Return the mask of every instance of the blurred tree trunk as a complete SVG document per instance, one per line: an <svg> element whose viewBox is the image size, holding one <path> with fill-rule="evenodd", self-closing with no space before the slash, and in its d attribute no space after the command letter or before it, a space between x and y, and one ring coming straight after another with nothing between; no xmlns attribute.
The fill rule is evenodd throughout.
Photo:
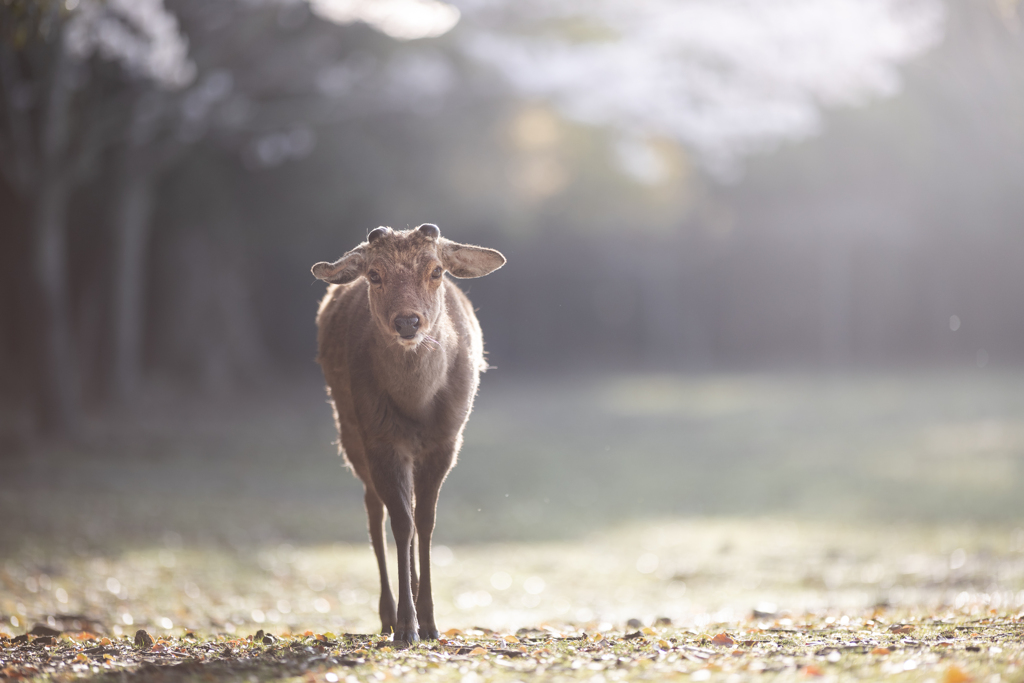
<svg viewBox="0 0 1024 683"><path fill-rule="evenodd" d="M653 254L644 254L651 261L635 269L640 274L641 308L645 361L656 363L660 367L670 366L674 369L683 364L683 359L688 350L683 333L683 324L680 297L684 295L681 286L679 268L667 267L675 254L669 254L663 246Z"/></svg>
<svg viewBox="0 0 1024 683"><path fill-rule="evenodd" d="M821 249L821 290L820 294L821 346L822 361L826 367L839 368L849 365L852 358L852 246L848 237L833 225L826 224Z"/></svg>
<svg viewBox="0 0 1024 683"><path fill-rule="evenodd" d="M634 269L641 274L642 307L646 358L660 368L691 371L707 369L712 363L712 347L708 325L702 310L701 276L697 273L700 266L692 255L694 247L678 239L660 245L650 253L644 255L644 261Z"/></svg>
<svg viewBox="0 0 1024 683"><path fill-rule="evenodd" d="M160 92L153 89L144 89L135 94L128 123L128 136L115 161L116 189L113 201L112 226L114 235L113 276L111 286L111 355L107 390L116 401L125 402L137 392L143 373L143 352L145 344L146 310L148 298L146 273L150 271L149 255L153 225L152 210L159 176L180 150L180 146L171 138L158 139L161 122L160 112L169 105Z"/></svg>
<svg viewBox="0 0 1024 683"><path fill-rule="evenodd" d="M143 151L131 145L124 153L121 164L119 189L115 198L114 230L116 244L114 258L112 317L112 365L111 390L114 397L121 401L129 399L136 392L141 373L145 320L145 267L150 237L154 170L141 157Z"/></svg>
<svg viewBox="0 0 1024 683"><path fill-rule="evenodd" d="M53 42L49 86L41 113L40 146L38 174L31 186L31 271L37 306L37 354L39 425L45 433L70 433L76 431L79 415L79 384L73 344L68 296L67 209L70 183L67 155L71 109L71 60L64 47L62 38L59 34L51 38Z"/></svg>
<svg viewBox="0 0 1024 683"><path fill-rule="evenodd" d="M32 362L36 391L37 426L45 433L73 433L77 429L79 418L79 378L70 317L67 230L67 211L73 172L69 158L74 60L66 51L62 31L55 29L62 4L52 4L20 18L25 21L22 30L45 12L43 24L51 27L36 46L16 52L12 42L0 43L0 73L7 125L6 147L10 155L2 160L2 169L23 198L28 209L28 257L29 323L34 341ZM5 17L5 37L18 23L18 18L9 15ZM25 65L39 74L23 80L20 68Z"/></svg>
<svg viewBox="0 0 1024 683"><path fill-rule="evenodd" d="M270 361L254 309L249 286L237 246L218 233L220 226L195 226L174 237L157 265L161 274L154 293L160 315L156 320L155 341L165 362L169 363L176 377L193 377L210 395L228 395L237 390L257 386L265 382L270 366Z"/></svg>
<svg viewBox="0 0 1024 683"><path fill-rule="evenodd" d="M146 317L146 271L152 226L152 208L157 177L170 159L176 147L172 142L155 143L159 116L155 115L166 104L156 91L145 90L135 96L128 125L128 136L116 162L117 189L114 199L113 225L114 233L114 274L112 286L112 344L111 375L108 388L115 399L122 402L130 399L137 389L141 379Z"/></svg>
<svg viewBox="0 0 1024 683"><path fill-rule="evenodd" d="M78 418L78 377L72 345L67 286L66 206L68 189L65 180L45 172L33 201L32 234L32 282L38 306L36 322L38 345L37 349L39 401L39 422L43 431L49 433L75 431Z"/></svg>

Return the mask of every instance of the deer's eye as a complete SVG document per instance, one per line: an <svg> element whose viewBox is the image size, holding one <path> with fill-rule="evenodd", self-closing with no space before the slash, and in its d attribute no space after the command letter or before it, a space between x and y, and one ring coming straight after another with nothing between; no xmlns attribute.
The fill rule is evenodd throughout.
<svg viewBox="0 0 1024 683"><path fill-rule="evenodd" d="M377 284L381 284L381 278L379 274L376 270L368 270L367 276L371 283Z"/></svg>
<svg viewBox="0 0 1024 683"><path fill-rule="evenodd" d="M441 277L443 273L441 266L436 266L431 275L432 279L437 279Z"/></svg>

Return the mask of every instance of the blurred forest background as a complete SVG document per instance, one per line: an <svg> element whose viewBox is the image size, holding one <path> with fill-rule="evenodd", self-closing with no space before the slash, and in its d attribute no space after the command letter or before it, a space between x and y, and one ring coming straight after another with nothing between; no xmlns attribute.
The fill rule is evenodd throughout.
<svg viewBox="0 0 1024 683"><path fill-rule="evenodd" d="M802 509L885 510L1001 519L1024 512L1014 493L1024 477L1024 419L1019 370L1024 352L1024 37L1018 0L667 0L582 2L573 0L0 0L0 464L7 474L0 506L43 536L58 533L44 510L63 500L100 537L114 518L144 534L237 509L237 525L274 526L267 534L335 538L337 528L310 531L316 505L346 506L353 540L363 537L358 485L334 470L331 426L316 367L314 313L324 288L308 274L311 263L340 256L379 224L403 228L434 221L452 239L500 249L509 265L488 278L461 283L478 307L491 363L464 453L440 505L469 538L538 528L552 499L561 497L581 518L611 520L642 510L658 514ZM283 500L269 520L259 504Z"/></svg>

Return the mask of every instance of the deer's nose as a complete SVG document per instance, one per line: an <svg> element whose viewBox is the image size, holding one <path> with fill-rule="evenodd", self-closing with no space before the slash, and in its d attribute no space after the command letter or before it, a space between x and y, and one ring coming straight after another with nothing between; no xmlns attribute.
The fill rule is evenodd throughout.
<svg viewBox="0 0 1024 683"><path fill-rule="evenodd" d="M420 317L414 314L409 316L399 316L394 321L394 326L399 335L405 338L412 338L417 332L420 322Z"/></svg>

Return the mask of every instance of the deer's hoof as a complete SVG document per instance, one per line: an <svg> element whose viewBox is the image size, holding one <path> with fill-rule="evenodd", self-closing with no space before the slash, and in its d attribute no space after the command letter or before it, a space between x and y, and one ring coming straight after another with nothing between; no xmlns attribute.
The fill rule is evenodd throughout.
<svg viewBox="0 0 1024 683"><path fill-rule="evenodd" d="M419 635L422 640L438 640L440 635L439 631L435 628L425 628L421 627L419 630Z"/></svg>
<svg viewBox="0 0 1024 683"><path fill-rule="evenodd" d="M395 631L393 640L396 642L412 643L418 641L419 637L416 629L396 629Z"/></svg>

